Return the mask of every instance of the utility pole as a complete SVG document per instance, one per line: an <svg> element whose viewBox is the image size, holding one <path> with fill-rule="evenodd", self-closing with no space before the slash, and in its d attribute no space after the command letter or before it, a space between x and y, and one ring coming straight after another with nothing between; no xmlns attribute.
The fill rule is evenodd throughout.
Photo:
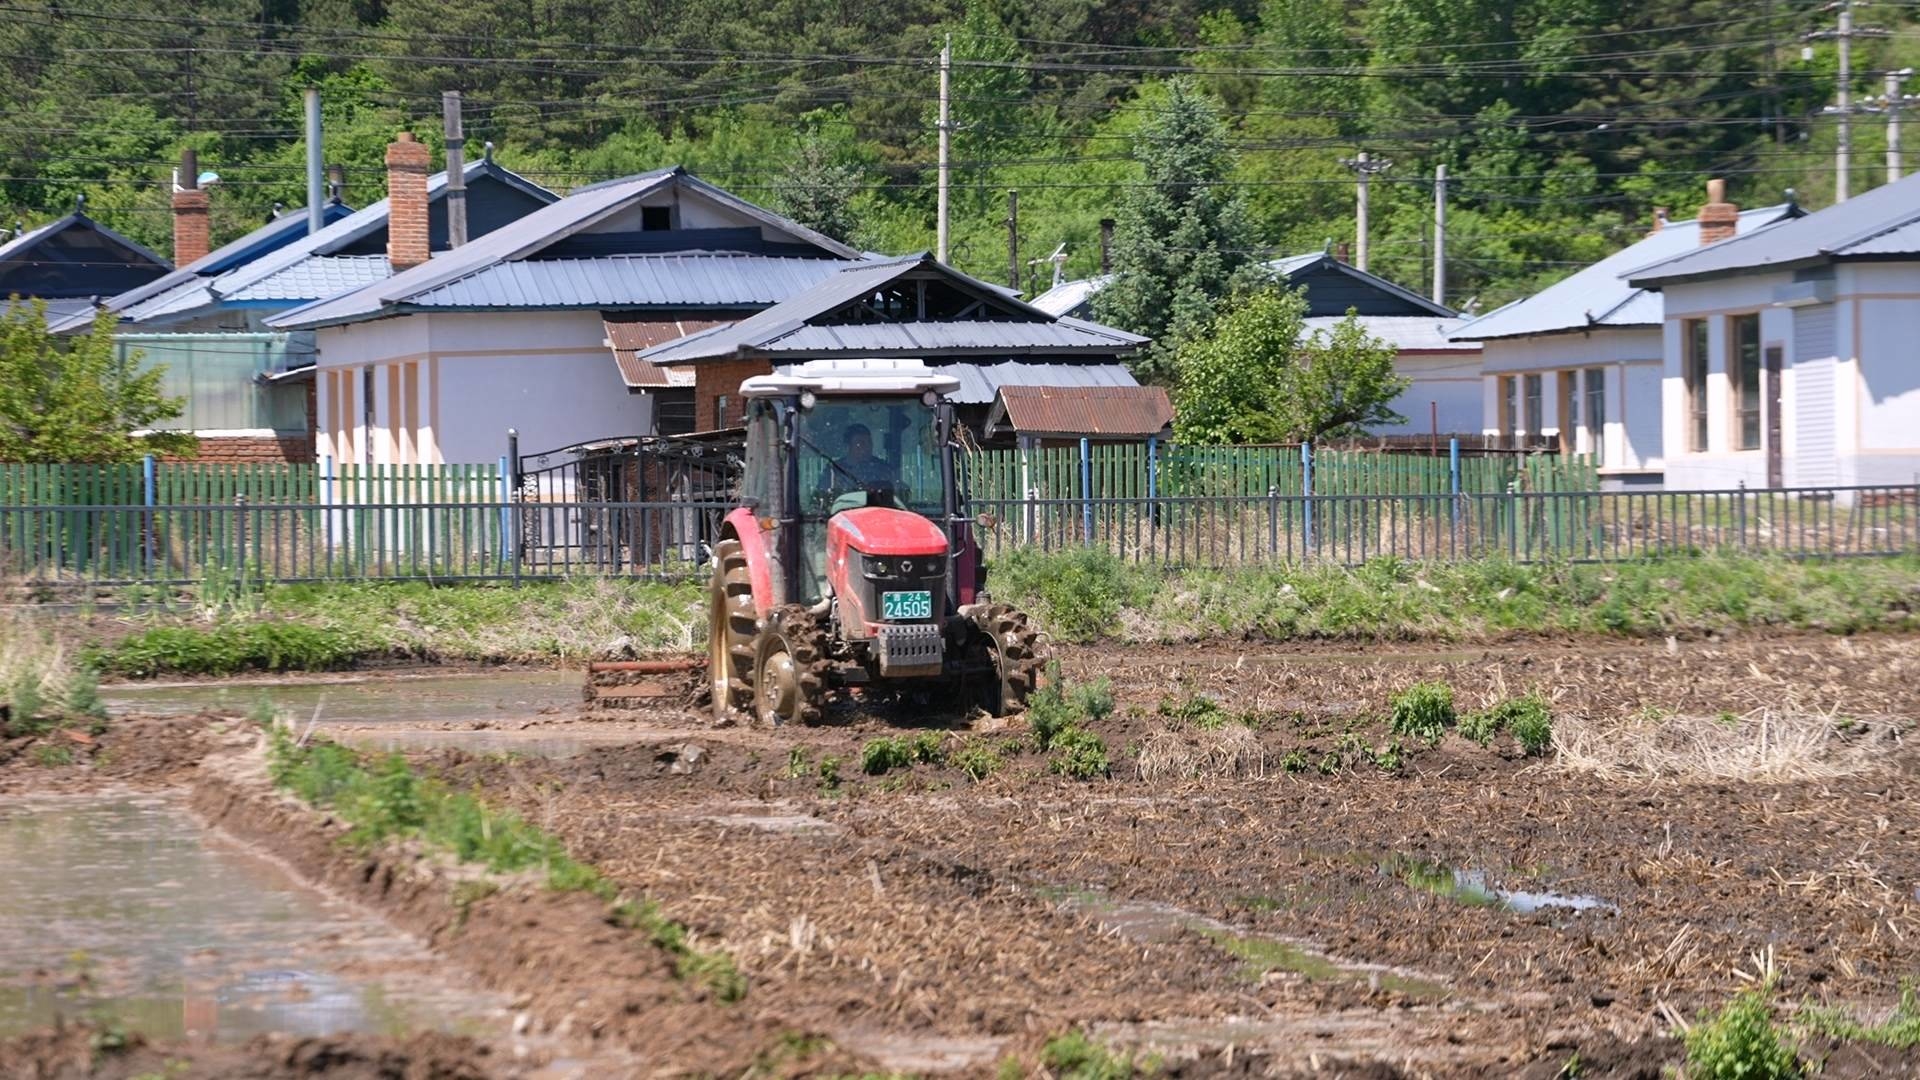
<svg viewBox="0 0 1920 1080"><path fill-rule="evenodd" d="M307 210L309 235L319 232L325 225L323 185L324 173L320 90L308 87L304 96L306 123Z"/></svg>
<svg viewBox="0 0 1920 1080"><path fill-rule="evenodd" d="M464 142L461 92L456 90L443 91L443 116L447 178L446 189L449 249L465 245L468 239L466 191L464 183Z"/></svg>
<svg viewBox="0 0 1920 1080"><path fill-rule="evenodd" d="M1356 213L1356 257L1354 265L1363 272L1368 269L1369 244L1368 233L1370 179L1376 173L1382 173L1391 168L1391 161L1384 159L1370 159L1367 153L1362 151L1353 159L1342 159L1342 163L1355 172L1358 179Z"/></svg>
<svg viewBox="0 0 1920 1080"><path fill-rule="evenodd" d="M951 34L945 39L939 59L938 150L936 257L942 264L948 262L949 240L950 131Z"/></svg>
<svg viewBox="0 0 1920 1080"><path fill-rule="evenodd" d="M1445 237L1447 198L1447 170L1445 164L1438 164L1435 170L1433 249L1434 256L1432 298L1435 303L1444 306L1446 289L1446 260Z"/></svg>
<svg viewBox="0 0 1920 1080"><path fill-rule="evenodd" d="M1853 0L1836 0L1825 9L1838 11L1837 29L1815 31L1804 36L1806 40L1836 40L1838 49L1837 104L1824 110L1838 116L1836 157L1836 203L1846 201L1850 195L1851 141L1851 116L1856 110L1851 98L1851 43L1855 37L1886 37L1890 33L1883 28L1856 28L1853 22Z"/></svg>
<svg viewBox="0 0 1920 1080"><path fill-rule="evenodd" d="M1009 286L1017 291L1021 288L1021 266L1019 254L1018 195L1017 189L1009 189L1007 194L1008 200L1008 209L1006 221L1008 232Z"/></svg>
<svg viewBox="0 0 1920 1080"><path fill-rule="evenodd" d="M1901 179L1903 172L1900 141L1900 112L1904 104L1902 85L1914 73L1912 68L1888 72L1885 77L1885 97L1884 104L1887 126L1886 141L1886 160L1889 184Z"/></svg>

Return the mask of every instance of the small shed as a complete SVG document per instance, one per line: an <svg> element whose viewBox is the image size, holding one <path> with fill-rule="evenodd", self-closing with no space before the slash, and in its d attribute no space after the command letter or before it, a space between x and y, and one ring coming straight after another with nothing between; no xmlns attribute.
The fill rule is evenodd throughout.
<svg viewBox="0 0 1920 1080"><path fill-rule="evenodd" d="M1134 442L1168 435L1175 414L1166 390L1158 386L1066 386L1004 385L999 388L985 427L988 440L1012 437L1022 445L1041 445L1077 440Z"/></svg>

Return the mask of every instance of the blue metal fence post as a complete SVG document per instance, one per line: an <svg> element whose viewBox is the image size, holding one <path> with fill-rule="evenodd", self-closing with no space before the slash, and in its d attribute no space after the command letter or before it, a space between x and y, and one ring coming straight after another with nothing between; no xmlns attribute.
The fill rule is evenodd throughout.
<svg viewBox="0 0 1920 1080"><path fill-rule="evenodd" d="M144 537L143 546L145 566L150 573L155 560L154 511L157 502L156 461L152 454L143 455L142 465L144 505L146 509L144 516Z"/></svg>
<svg viewBox="0 0 1920 1080"><path fill-rule="evenodd" d="M1090 439L1083 437L1079 442L1081 487L1083 506L1082 520L1083 528L1083 542L1089 545L1093 544L1094 522L1094 513L1092 499L1090 451Z"/></svg>
<svg viewBox="0 0 1920 1080"><path fill-rule="evenodd" d="M1451 516L1452 526L1457 530L1459 523L1459 512L1461 489L1460 444L1457 436L1449 439L1449 473Z"/></svg>
<svg viewBox="0 0 1920 1080"><path fill-rule="evenodd" d="M1313 476L1313 450L1310 442L1303 442L1301 446L1302 476L1304 503L1303 517L1304 531L1304 542L1303 555L1313 550L1315 530L1313 496L1314 491Z"/></svg>

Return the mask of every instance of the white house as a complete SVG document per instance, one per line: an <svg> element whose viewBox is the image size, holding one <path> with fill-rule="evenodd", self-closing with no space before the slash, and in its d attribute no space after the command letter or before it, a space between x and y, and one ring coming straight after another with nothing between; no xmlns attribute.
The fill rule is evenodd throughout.
<svg viewBox="0 0 1920 1080"><path fill-rule="evenodd" d="M1801 213L1792 203L1735 213L1729 223L1721 209L1692 222L1666 222L1661 214L1650 235L1541 291L1469 321L1453 332L1455 340L1475 340L1484 348L1478 388L1484 436L1514 447L1546 437L1557 437L1564 453L1593 456L1607 486L1660 484L1666 459L1662 415L1663 319L1661 294L1628 283L1628 273L1665 258L1695 251L1735 233L1745 233Z"/></svg>
<svg viewBox="0 0 1920 1080"><path fill-rule="evenodd" d="M1913 483L1920 470L1920 247L1920 175L1880 187L1802 218L1778 221L1734 239L1646 265L1627 274L1632 285L1659 290L1664 301L1662 398L1667 487L1692 489Z"/></svg>
<svg viewBox="0 0 1920 1080"><path fill-rule="evenodd" d="M1279 283L1304 290L1308 306L1306 325L1312 331L1329 331L1352 310L1370 336L1396 346L1395 372L1411 384L1393 404L1406 419L1403 423L1374 427L1373 435L1457 435L1480 430L1480 345L1454 335L1464 321L1452 310L1323 252L1313 252L1268 262L1266 267ZM1057 315L1090 319L1095 295L1112 280L1111 274L1063 283L1033 298L1032 306Z"/></svg>

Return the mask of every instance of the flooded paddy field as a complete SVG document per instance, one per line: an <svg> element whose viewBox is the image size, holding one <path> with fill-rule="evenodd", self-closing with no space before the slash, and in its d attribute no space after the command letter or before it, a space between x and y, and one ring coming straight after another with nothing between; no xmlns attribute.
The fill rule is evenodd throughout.
<svg viewBox="0 0 1920 1080"><path fill-rule="evenodd" d="M457 1064L472 1075L658 1075L1083 1075L1059 1051L1070 1032L1168 1075L1657 1076L1685 1060L1675 1032L1771 971L1777 1012L1831 1006L1868 1023L1886 1015L1920 965L1920 815L1911 727L1920 715L1920 639L1791 635L1772 639L1361 650L1224 644L1060 650L1068 685L1108 680L1111 708L1080 722L1105 743L1109 769L1092 780L1063 776L1024 721L994 722L927 705L842 706L810 730L718 728L673 704L610 721L580 714L577 674L545 673L111 689L119 720L57 768L28 764L24 747L0 765L0 855L36 869L0 886L31 899L1 916L47 928L0 950L0 1021L14 1037L59 1015L86 1024L101 992L166 1000L140 1035L180 1061L217 1062L264 1037L351 1037L363 1060L432 1037L461 1040ZM345 824L274 789L249 711L262 691L295 730L405 757L414 770L545 830L625 897L643 897L681 925L695 949L723 951L744 982L737 1001L699 992L582 894L558 894L536 879L473 880L407 844L359 848ZM1459 715L1534 693L1550 707L1557 750L1530 756L1508 735L1481 746L1451 730L1435 744L1390 734L1393 696L1420 681L1446 682ZM1911 1073L1913 1052L1796 1029L1803 1061L1830 1077ZM185 934L123 921L151 907L163 925L240 890L252 894L217 924ZM159 867L202 866L190 886L164 869L117 872L132 850ZM45 895L69 888L99 895L96 908L50 909ZM881 738L930 747L891 765L871 749ZM90 939L88 975L69 954Z"/></svg>

